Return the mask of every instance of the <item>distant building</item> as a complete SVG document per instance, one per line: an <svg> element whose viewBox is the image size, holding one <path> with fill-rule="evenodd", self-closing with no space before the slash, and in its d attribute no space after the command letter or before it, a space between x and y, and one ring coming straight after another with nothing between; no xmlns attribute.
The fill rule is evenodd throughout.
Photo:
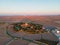
<svg viewBox="0 0 60 45"><path fill-rule="evenodd" d="M44 25L46 26L43 26L43 29L47 31L57 30L57 28L53 26L48 25Z"/></svg>

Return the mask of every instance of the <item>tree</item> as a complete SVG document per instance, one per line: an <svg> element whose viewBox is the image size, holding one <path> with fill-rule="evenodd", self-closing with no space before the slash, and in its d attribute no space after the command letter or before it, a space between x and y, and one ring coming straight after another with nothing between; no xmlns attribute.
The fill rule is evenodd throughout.
<svg viewBox="0 0 60 45"><path fill-rule="evenodd" d="M16 24L16 25L13 26L14 30L17 31L21 30L21 26L20 26Z"/></svg>

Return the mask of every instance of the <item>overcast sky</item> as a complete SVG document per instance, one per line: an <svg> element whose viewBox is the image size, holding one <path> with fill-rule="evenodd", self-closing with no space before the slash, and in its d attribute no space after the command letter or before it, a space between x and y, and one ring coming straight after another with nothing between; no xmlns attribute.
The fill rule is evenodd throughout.
<svg viewBox="0 0 60 45"><path fill-rule="evenodd" d="M26 14L24 15L29 14L37 14L41 15L42 14L43 15L50 14L48 15L53 14L60 14L60 0L0 0L0 14Z"/></svg>

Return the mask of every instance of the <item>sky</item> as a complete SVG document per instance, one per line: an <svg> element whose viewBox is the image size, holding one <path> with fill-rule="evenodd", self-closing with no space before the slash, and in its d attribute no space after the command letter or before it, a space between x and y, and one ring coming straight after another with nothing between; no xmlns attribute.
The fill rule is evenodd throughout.
<svg viewBox="0 0 60 45"><path fill-rule="evenodd" d="M53 15L57 15L60 14L60 0L0 0L0 15L3 14L1 15L5 14L9 15L8 14L10 15L11 14L18 14L19 15L24 14L24 15L28 14L32 14L33 16L33 14L44 15L51 15L49 14Z"/></svg>

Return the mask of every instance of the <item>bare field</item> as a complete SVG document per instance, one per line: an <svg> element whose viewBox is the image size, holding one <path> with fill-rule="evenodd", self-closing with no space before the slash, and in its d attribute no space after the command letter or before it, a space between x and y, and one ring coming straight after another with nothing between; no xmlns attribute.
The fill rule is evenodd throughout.
<svg viewBox="0 0 60 45"><path fill-rule="evenodd" d="M12 39L8 36L7 36L5 31L7 26L8 26L8 24L16 22L19 22L23 20L23 21L27 21L27 20L38 23L45 25L50 25L54 26L58 28L60 28L60 16L0 16L0 45L4 45L5 43L6 42L10 39ZM14 45L16 44L14 43L18 44L16 43L22 40L19 40L14 42L13 41ZM22 43L23 43L23 41L21 42ZM12 43L11 45L13 45ZM21 44L23 45L25 44L23 44ZM25 42L26 41L24 41L24 42ZM26 43L26 45L27 45L27 44Z"/></svg>
<svg viewBox="0 0 60 45"><path fill-rule="evenodd" d="M27 20L32 21L38 23L44 24L45 25L49 25L60 26L59 22L60 24L60 16L0 16L0 22L10 22L8 23L15 22L20 22L21 20L26 21Z"/></svg>

